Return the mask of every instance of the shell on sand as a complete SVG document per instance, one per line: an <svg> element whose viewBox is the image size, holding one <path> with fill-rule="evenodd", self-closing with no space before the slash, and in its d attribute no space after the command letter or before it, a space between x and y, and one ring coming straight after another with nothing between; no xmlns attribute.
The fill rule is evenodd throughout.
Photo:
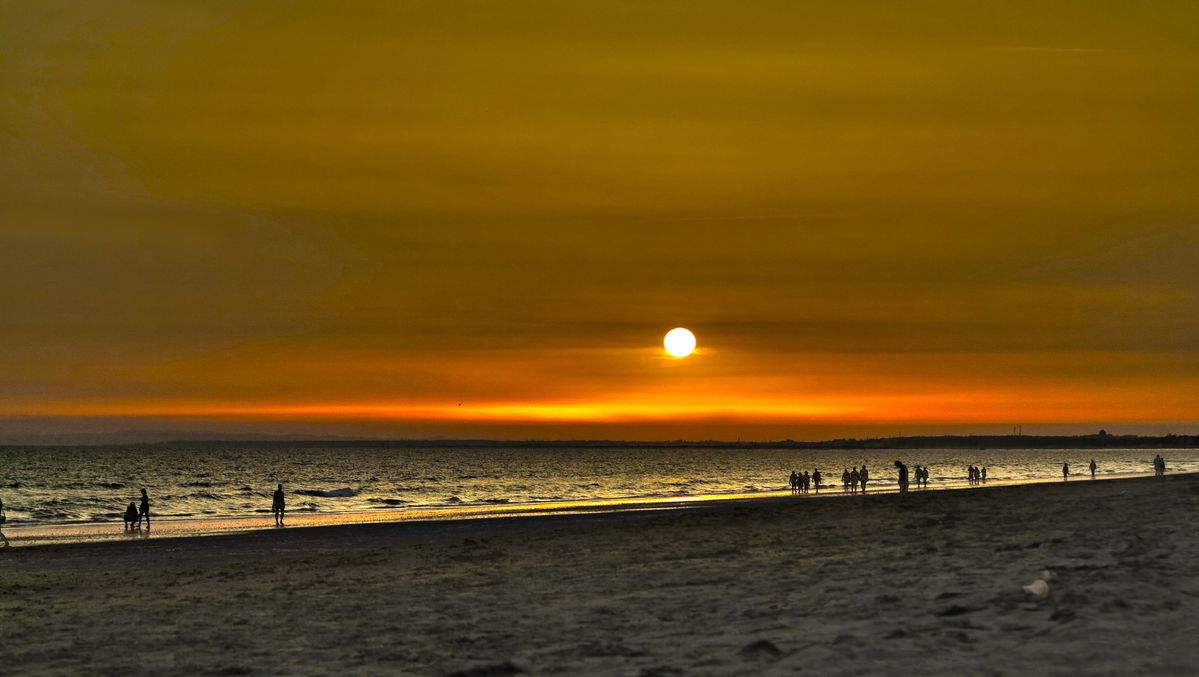
<svg viewBox="0 0 1199 677"><path fill-rule="evenodd" d="M1048 583L1044 580L1039 578L1030 584L1022 587L1024 590L1037 598L1042 598L1048 595L1049 589Z"/></svg>

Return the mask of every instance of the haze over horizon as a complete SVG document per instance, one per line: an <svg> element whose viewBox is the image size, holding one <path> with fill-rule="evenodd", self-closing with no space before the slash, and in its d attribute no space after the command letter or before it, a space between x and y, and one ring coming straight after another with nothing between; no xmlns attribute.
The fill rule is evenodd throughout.
<svg viewBox="0 0 1199 677"><path fill-rule="evenodd" d="M0 7L0 388L0 441L166 430L253 435L583 439L819 439L931 433L1092 433L1199 433L1199 105L1199 5L1169 3L924 3L913 9L857 0L826 8L751 2L732 15L719 3L432 3L339 3L336 9L273 3L9 3ZM676 325L695 331L700 350L678 361L663 354L662 336Z"/></svg>

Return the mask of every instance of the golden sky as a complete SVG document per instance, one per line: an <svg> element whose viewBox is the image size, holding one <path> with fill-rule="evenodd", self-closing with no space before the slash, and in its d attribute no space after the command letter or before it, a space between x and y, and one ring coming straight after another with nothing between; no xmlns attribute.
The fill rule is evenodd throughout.
<svg viewBox="0 0 1199 677"><path fill-rule="evenodd" d="M1199 6L1192 2L852 2L337 2L0 2L0 416L23 429L138 427L386 436L794 438L925 431L1085 430L1196 431L1199 423ZM697 332L701 351L684 361L664 358L660 337L679 324Z"/></svg>

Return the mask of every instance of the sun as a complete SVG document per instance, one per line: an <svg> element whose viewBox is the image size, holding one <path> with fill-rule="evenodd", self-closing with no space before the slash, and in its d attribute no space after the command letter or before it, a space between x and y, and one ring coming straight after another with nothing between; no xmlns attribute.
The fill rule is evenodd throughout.
<svg viewBox="0 0 1199 677"><path fill-rule="evenodd" d="M697 341L695 336L690 330L680 327L671 330L666 334L663 342L666 352L674 358L682 358L688 356L695 350Z"/></svg>

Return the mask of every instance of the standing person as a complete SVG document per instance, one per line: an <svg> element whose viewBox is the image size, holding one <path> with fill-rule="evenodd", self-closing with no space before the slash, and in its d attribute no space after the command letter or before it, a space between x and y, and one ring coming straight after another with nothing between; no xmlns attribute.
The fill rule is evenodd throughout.
<svg viewBox="0 0 1199 677"><path fill-rule="evenodd" d="M908 472L907 466L897 459L894 464L898 471L898 483L900 492L907 492L909 483Z"/></svg>
<svg viewBox="0 0 1199 677"><path fill-rule="evenodd" d="M973 465L968 465L968 484L974 485L975 469Z"/></svg>
<svg viewBox="0 0 1199 677"><path fill-rule="evenodd" d="M842 480L844 492L848 492L850 489L851 474L847 468L843 470Z"/></svg>
<svg viewBox="0 0 1199 677"><path fill-rule="evenodd" d="M984 465L981 469L980 474L981 481L985 483L987 479L987 469Z"/></svg>
<svg viewBox="0 0 1199 677"><path fill-rule="evenodd" d="M1063 481L1068 481L1068 476L1069 478L1070 472L1068 462L1064 462L1062 468Z"/></svg>
<svg viewBox="0 0 1199 677"><path fill-rule="evenodd" d="M273 495L272 510L275 518L276 526L283 526L284 522L285 504L285 495L282 488L282 484L280 483Z"/></svg>
<svg viewBox="0 0 1199 677"><path fill-rule="evenodd" d="M0 498L0 539L3 539L5 548L9 547L12 545L2 531L3 525L6 521L6 515L4 511L3 502Z"/></svg>
<svg viewBox="0 0 1199 677"><path fill-rule="evenodd" d="M859 470L855 467L850 473L851 492L855 494L857 493L860 477Z"/></svg>
<svg viewBox="0 0 1199 677"><path fill-rule="evenodd" d="M869 471L864 463L859 472L859 476L861 485L861 489L863 494L866 492L867 484L869 477Z"/></svg>
<svg viewBox="0 0 1199 677"><path fill-rule="evenodd" d="M789 482L790 488L792 494L796 494L798 490L798 477L797 472L793 470L790 475Z"/></svg>
<svg viewBox="0 0 1199 677"><path fill-rule="evenodd" d="M1092 481L1095 479L1097 467L1096 461L1092 458L1089 464L1089 468Z"/></svg>
<svg viewBox="0 0 1199 677"><path fill-rule="evenodd" d="M808 493L810 489L811 485L811 476L806 470L802 476L802 484L804 493Z"/></svg>
<svg viewBox="0 0 1199 677"><path fill-rule="evenodd" d="M929 467L925 466L921 468L921 479L923 483L923 488L927 489L929 474L928 468Z"/></svg>
<svg viewBox="0 0 1199 677"><path fill-rule="evenodd" d="M138 512L137 524L138 523L139 528L143 519L145 520L147 531L150 527L150 505L146 488L142 488L141 493L140 506Z"/></svg>
<svg viewBox="0 0 1199 677"><path fill-rule="evenodd" d="M817 467L813 472L812 477L814 484L816 492L818 493L821 487L822 475Z"/></svg>

